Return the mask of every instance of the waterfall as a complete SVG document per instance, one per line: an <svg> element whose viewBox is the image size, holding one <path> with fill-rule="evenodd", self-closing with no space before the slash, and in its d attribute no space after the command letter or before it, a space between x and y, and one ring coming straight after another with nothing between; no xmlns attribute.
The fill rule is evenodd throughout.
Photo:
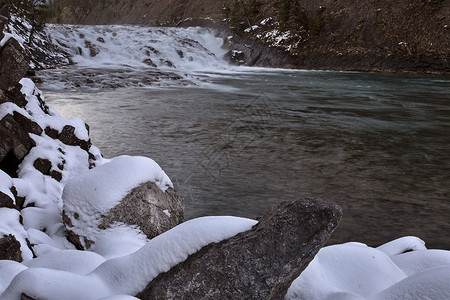
<svg viewBox="0 0 450 300"><path fill-rule="evenodd" d="M227 64L222 58L226 51L221 48L223 40L214 36L210 30L198 27L184 28L166 28L131 26L118 25L96 26L52 25L48 25L47 30L53 41L59 45L72 56L73 61L81 66L100 68L105 67L129 66L137 68L147 68L191 70L206 70L223 69Z"/></svg>
<svg viewBox="0 0 450 300"><path fill-rule="evenodd" d="M227 51L222 48L223 39L215 37L211 30L199 27L183 28L146 27L127 25L86 26L74 25L58 25L50 24L45 28L53 42L69 54L75 65L66 69L62 72L49 70L41 72L40 75L49 87L54 86L69 88L98 88L139 87L196 85L204 80L205 74L227 70L230 65L222 58Z"/></svg>

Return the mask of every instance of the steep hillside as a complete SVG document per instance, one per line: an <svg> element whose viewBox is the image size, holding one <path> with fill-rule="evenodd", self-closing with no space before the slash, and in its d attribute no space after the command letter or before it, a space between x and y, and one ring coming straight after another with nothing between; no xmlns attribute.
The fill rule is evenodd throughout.
<svg viewBox="0 0 450 300"><path fill-rule="evenodd" d="M347 70L410 72L450 73L450 0L415 0L411 1L377 0L366 1L358 0L254 0L238 1L220 0L216 1L194 0L142 0L130 1L122 0L92 1L55 0L50 10L53 22L83 24L103 24L126 23L149 25L180 25L205 24L204 19L211 19L224 37L232 34L227 30L233 30L234 39L229 41L230 48L238 51L236 61L244 61L249 65ZM273 49L267 51L267 46Z"/></svg>
<svg viewBox="0 0 450 300"><path fill-rule="evenodd" d="M103 1L99 0L83 0L79 1L67 0L55 0L50 7L50 13L51 21L58 23L91 24L139 24L155 26L166 25L174 25L179 21L190 17L195 18L210 17L218 21L221 16L221 10L225 1L185 0L138 0L134 1L124 0L107 0Z"/></svg>

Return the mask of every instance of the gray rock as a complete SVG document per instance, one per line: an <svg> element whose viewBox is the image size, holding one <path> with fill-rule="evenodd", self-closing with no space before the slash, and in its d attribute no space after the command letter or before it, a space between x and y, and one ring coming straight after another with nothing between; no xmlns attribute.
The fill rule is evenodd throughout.
<svg viewBox="0 0 450 300"><path fill-rule="evenodd" d="M109 210L107 214L101 215L101 221L97 228L93 229L100 232L114 226L115 223L122 223L139 229L150 239L159 235L183 222L184 218L184 210L183 199L173 188L169 188L163 193L154 182L146 182L133 189L115 206ZM87 228L79 228L75 225L83 212L63 211L63 222L67 230L67 237L79 250L88 249L95 244L94 238L81 235Z"/></svg>
<svg viewBox="0 0 450 300"><path fill-rule="evenodd" d="M31 148L35 146L35 142L29 135L27 131L15 120L13 116L8 114L0 122L0 168L12 177L17 177L16 171L21 161L29 152Z"/></svg>
<svg viewBox="0 0 450 300"><path fill-rule="evenodd" d="M14 119L26 132L31 133L38 135L41 135L43 131L41 127L35 122L29 119L16 111L14 112L13 113L13 117Z"/></svg>
<svg viewBox="0 0 450 300"><path fill-rule="evenodd" d="M28 56L20 45L15 39L11 38L0 50L0 89L7 91L11 91L25 75L29 68L29 58Z"/></svg>
<svg viewBox="0 0 450 300"><path fill-rule="evenodd" d="M23 261L22 260L22 253L20 247L21 246L19 240L18 242L14 235L10 235L6 236L2 237L4 238L0 238L0 260L13 260L19 262Z"/></svg>
<svg viewBox="0 0 450 300"><path fill-rule="evenodd" d="M169 272L161 274L151 282L137 297L141 299L273 299L283 299L293 280L298 277L329 237L336 227L342 215L340 207L335 204L316 200L306 199L301 201L289 202L282 202L274 208L266 215L249 231L242 233L224 241L206 246L183 262L173 268Z"/></svg>
<svg viewBox="0 0 450 300"><path fill-rule="evenodd" d="M108 227L115 222L122 222L129 225L137 225L148 238L153 238L183 222L184 218L183 200L179 194L174 189L170 188L163 192L152 182L147 182L132 190L121 202L121 203L109 211L108 215L103 216L100 228L103 229Z"/></svg>

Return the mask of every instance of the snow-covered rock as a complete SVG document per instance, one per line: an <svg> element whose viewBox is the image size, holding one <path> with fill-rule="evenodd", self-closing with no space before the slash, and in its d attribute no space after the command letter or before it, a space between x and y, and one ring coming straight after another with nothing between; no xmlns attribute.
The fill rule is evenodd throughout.
<svg viewBox="0 0 450 300"><path fill-rule="evenodd" d="M182 199L173 189L172 182L156 162L148 158L140 157L120 156L100 166L84 172L68 181L63 191L64 213L64 222L69 234L70 240L81 249L87 249L98 240L110 235L117 236L118 231L127 230L137 234L137 238L142 239L142 232L144 237L152 238L166 231L182 222L184 209Z"/></svg>
<svg viewBox="0 0 450 300"><path fill-rule="evenodd" d="M328 239L336 227L342 215L341 209L337 204L313 199L304 199L296 201L282 201L261 218L258 224L248 231L217 244L213 244L203 249L167 273L161 274L154 281L149 282L145 290L136 296L141 299L183 299L187 295L193 299L282 299L291 283L306 266L320 248Z"/></svg>
<svg viewBox="0 0 450 300"><path fill-rule="evenodd" d="M128 255L122 255L102 262L102 258L87 251L80 251L54 250L49 256L45 256L23 264L10 263L0 264L0 294L0 299L6 299L10 300L21 299L22 293L34 299L58 300L63 299L71 300L82 299L90 300L97 299L133 299L132 296L143 290L148 282L152 281L158 274L168 271L191 255L210 243L216 243L240 233L251 229L257 222L249 219L233 217L204 217L185 222L157 237L151 240L147 244L137 251Z"/></svg>
<svg viewBox="0 0 450 300"><path fill-rule="evenodd" d="M297 299L415 299L450 299L450 251L436 250L427 250L421 240L415 237L404 237L385 244L377 248L369 247L361 243L351 243L329 246L321 249L305 271L294 281L289 290L286 299L292 300Z"/></svg>
<svg viewBox="0 0 450 300"><path fill-rule="evenodd" d="M55 247L61 249L73 247L66 239L61 217L62 202L61 198L63 187L67 179L84 170L88 170L91 165L101 164L102 160L95 147L82 149L79 144L67 142L83 140L88 146L90 142L85 123L78 119L65 119L46 105L42 94L31 80L14 75L8 75L16 66L22 76L29 66L22 46L17 45L15 53L4 51L16 42L15 38L11 38L5 43L0 55L0 61L10 61L10 66L2 65L0 96L0 164L1 168L0 175L0 239L14 248L20 247L20 255L16 255L16 260L30 260L35 255L43 254ZM66 130L62 139L60 134L55 138L47 135L43 129L50 125L56 128L69 128L76 126L76 130ZM10 253L0 253L0 257L7 257Z"/></svg>
<svg viewBox="0 0 450 300"><path fill-rule="evenodd" d="M51 42L51 40L44 30L37 30L26 17L14 15L9 15L6 11L2 11L2 19L6 21L1 33L5 34L5 38L0 39L0 46L11 38L19 42L22 48L26 51L30 58L28 64L31 69L35 69L50 68L70 64L69 56L59 47Z"/></svg>

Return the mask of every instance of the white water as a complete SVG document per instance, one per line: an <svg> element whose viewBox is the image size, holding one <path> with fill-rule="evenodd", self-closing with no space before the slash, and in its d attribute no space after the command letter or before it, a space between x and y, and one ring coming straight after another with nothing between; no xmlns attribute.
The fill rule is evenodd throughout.
<svg viewBox="0 0 450 300"><path fill-rule="evenodd" d="M215 37L210 30L198 27L184 28L164 28L114 25L98 26L49 25L46 29L52 40L71 56L76 66L63 71L64 77L54 71L42 72L41 75L48 86L56 88L74 88L85 87L96 88L172 86L197 85L203 81L207 73L229 70L229 65L223 58L226 51L223 47L223 39Z"/></svg>

